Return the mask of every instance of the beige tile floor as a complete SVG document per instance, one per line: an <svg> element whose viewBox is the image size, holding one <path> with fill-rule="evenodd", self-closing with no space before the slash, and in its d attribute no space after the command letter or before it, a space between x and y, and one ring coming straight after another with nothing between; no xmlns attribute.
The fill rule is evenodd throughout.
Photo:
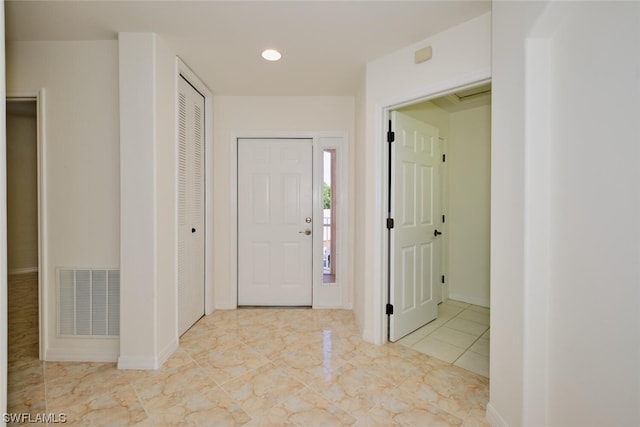
<svg viewBox="0 0 640 427"><path fill-rule="evenodd" d="M485 377L489 377L489 322L490 312L488 308L478 306L452 300L439 304L437 319L396 342L413 349L466 369Z"/></svg>
<svg viewBox="0 0 640 427"><path fill-rule="evenodd" d="M296 309L244 309L216 312L202 319L181 338L179 350L157 371L120 371L111 363L78 363L40 362L37 357L37 298L28 295L34 292L35 275L10 277L8 411L15 413L65 413L68 425L89 426L165 426L169 425L218 426L278 426L289 425L312 426L487 426L484 416L488 395L488 379L402 345L394 344L375 346L362 341L351 311Z"/></svg>

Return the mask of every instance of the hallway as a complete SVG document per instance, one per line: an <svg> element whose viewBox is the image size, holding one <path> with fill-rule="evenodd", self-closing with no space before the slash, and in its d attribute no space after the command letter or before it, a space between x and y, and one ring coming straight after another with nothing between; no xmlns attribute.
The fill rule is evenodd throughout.
<svg viewBox="0 0 640 427"><path fill-rule="evenodd" d="M10 307L9 356L9 413L65 413L68 425L218 425L277 426L286 424L348 426L427 425L460 426L487 426L484 417L488 394L488 379L401 345L393 344L377 346L362 342L351 311L298 309L244 309L216 312L202 319L181 338L179 348L158 371L118 371L113 363L71 363L41 362L37 358L37 309ZM34 300L27 292L37 292L36 275L10 276L11 297L27 301ZM10 306L18 304L12 298Z"/></svg>

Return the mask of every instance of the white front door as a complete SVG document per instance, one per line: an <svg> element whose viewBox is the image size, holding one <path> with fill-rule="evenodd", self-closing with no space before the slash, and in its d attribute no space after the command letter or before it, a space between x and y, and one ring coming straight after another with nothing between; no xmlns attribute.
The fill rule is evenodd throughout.
<svg viewBox="0 0 640 427"><path fill-rule="evenodd" d="M312 139L238 139L238 306L312 306Z"/></svg>
<svg viewBox="0 0 640 427"><path fill-rule="evenodd" d="M437 305L439 301L440 271L439 227L441 223L439 185L440 146L438 138L438 129L394 110L391 119L391 126L395 133L395 141L391 143L391 172L390 199L391 214L394 224L389 230L390 256L390 302L393 313L389 315L389 341L395 341L433 320L437 317Z"/></svg>
<svg viewBox="0 0 640 427"><path fill-rule="evenodd" d="M189 84L184 78L180 77L179 82L178 113L178 318L179 336L187 331L204 313L205 296L204 291L204 186L204 128L205 98Z"/></svg>

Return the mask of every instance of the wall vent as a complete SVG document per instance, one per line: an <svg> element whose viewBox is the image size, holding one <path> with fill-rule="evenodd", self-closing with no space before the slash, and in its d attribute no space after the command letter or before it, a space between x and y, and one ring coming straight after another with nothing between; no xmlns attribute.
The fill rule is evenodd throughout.
<svg viewBox="0 0 640 427"><path fill-rule="evenodd" d="M58 335L65 336L102 337L119 336L120 304L120 271L113 269L76 269L58 268Z"/></svg>

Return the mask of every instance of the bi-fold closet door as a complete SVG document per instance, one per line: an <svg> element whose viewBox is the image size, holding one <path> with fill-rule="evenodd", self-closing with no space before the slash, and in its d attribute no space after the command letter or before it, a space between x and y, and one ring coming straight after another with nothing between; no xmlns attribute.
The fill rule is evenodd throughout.
<svg viewBox="0 0 640 427"><path fill-rule="evenodd" d="M204 291L204 279L205 233L204 220L205 198L204 194L205 180L204 155L205 127L205 97L180 75L179 82L178 113L178 288L178 316L179 336L187 331L204 313L205 298Z"/></svg>

